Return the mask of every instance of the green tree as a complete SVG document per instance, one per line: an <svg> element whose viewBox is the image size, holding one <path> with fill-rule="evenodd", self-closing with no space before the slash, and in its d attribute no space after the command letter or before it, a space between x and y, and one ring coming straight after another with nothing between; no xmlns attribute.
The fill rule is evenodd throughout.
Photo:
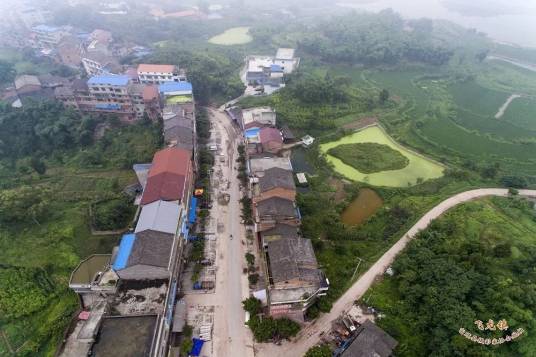
<svg viewBox="0 0 536 357"><path fill-rule="evenodd" d="M319 345L312 347L306 352L305 357L332 357L333 354L328 345L322 344L324 345Z"/></svg>
<svg viewBox="0 0 536 357"><path fill-rule="evenodd" d="M390 94L388 90L386 89L382 89L379 94L379 101L382 105L386 103L389 98Z"/></svg>
<svg viewBox="0 0 536 357"><path fill-rule="evenodd" d="M254 297L250 297L246 299L242 302L245 311L248 311L252 316L255 315L259 314L262 310L262 302L258 299Z"/></svg>
<svg viewBox="0 0 536 357"><path fill-rule="evenodd" d="M6 61L2 60L0 60L0 83L6 83L11 82L15 78L16 72L12 64Z"/></svg>
<svg viewBox="0 0 536 357"><path fill-rule="evenodd" d="M245 258L249 266L250 265L254 265L255 263L255 256L252 254L248 252L245 254Z"/></svg>
<svg viewBox="0 0 536 357"><path fill-rule="evenodd" d="M45 174L46 170L46 164L42 160L37 157L33 156L30 161L30 165L34 171L41 175Z"/></svg>

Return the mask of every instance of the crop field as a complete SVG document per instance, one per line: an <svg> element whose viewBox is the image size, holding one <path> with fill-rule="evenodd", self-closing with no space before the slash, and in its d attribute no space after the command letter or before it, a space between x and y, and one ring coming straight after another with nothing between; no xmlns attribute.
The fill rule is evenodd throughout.
<svg viewBox="0 0 536 357"><path fill-rule="evenodd" d="M465 130L448 119L427 121L421 130L428 139L440 145L452 149L465 156L473 156L491 159L504 158L508 158L534 161L534 152L536 152L536 144L519 144L497 141L485 136L481 135Z"/></svg>
<svg viewBox="0 0 536 357"><path fill-rule="evenodd" d="M406 149L394 141L378 126L374 126L362 130L333 142L331 142L320 145L320 150L326 154L327 161L334 165L336 171L351 180L365 182L375 186L404 187L410 186L425 180L442 177L444 167L422 156L416 154ZM383 171L370 174L363 173L332 156L327 154L328 150L343 144L353 144L356 143L376 143L386 145L399 152L409 160L409 164L404 169Z"/></svg>
<svg viewBox="0 0 536 357"><path fill-rule="evenodd" d="M211 38L209 40L210 43L218 45L227 45L225 46L245 44L251 42L253 38L249 34L249 27L235 27L227 30L222 33Z"/></svg>
<svg viewBox="0 0 536 357"><path fill-rule="evenodd" d="M473 81L469 81L461 83L456 83L450 86L449 90L457 106L476 114L493 117L508 98L511 93L497 91L485 88Z"/></svg>
<svg viewBox="0 0 536 357"><path fill-rule="evenodd" d="M506 121L526 130L530 130L536 132L536 100L527 98L517 98L513 101L512 101L501 119L501 120Z"/></svg>
<svg viewBox="0 0 536 357"><path fill-rule="evenodd" d="M462 109L458 109L455 121L460 125L470 130L474 130L482 134L488 134L494 137L512 141L519 139L526 139L536 137L536 130L526 130L530 128L524 128L515 125L510 121L504 120L504 115L501 119L496 119L492 117L487 117L470 112ZM510 106L518 100L516 98L510 105Z"/></svg>

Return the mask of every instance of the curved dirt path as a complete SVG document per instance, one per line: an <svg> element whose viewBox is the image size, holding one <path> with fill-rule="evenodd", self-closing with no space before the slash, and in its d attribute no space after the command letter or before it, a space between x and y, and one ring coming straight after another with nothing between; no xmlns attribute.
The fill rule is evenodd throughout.
<svg viewBox="0 0 536 357"><path fill-rule="evenodd" d="M328 332L331 327L331 322L353 305L354 301L362 297L374 282L377 276L382 275L387 268L392 264L395 258L418 232L424 229L435 219L454 206L468 201L487 196L508 196L508 189L491 188L487 189L477 189L463 192L455 195L443 201L430 210L410 228L406 234L400 239L349 288L334 304L330 312L323 315L310 325L303 329L292 342L285 341L280 347L274 344L256 344L257 356L272 357L276 356L297 357L303 356L309 348L320 342L320 334ZM519 190L519 196L536 197L536 190Z"/></svg>
<svg viewBox="0 0 536 357"><path fill-rule="evenodd" d="M500 119L504 114L506 110L513 100L517 98L521 98L522 96L518 94L512 94L506 101L499 109L495 116L496 119Z"/></svg>

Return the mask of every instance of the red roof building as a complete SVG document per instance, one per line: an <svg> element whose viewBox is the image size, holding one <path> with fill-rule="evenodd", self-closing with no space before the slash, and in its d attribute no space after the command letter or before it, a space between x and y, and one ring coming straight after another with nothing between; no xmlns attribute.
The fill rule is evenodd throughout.
<svg viewBox="0 0 536 357"><path fill-rule="evenodd" d="M147 183L142 196L141 204L144 205L154 202L158 200L183 202L190 188L192 174L191 151L179 148L169 148L158 151L154 156L151 168L148 174Z"/></svg>
<svg viewBox="0 0 536 357"><path fill-rule="evenodd" d="M278 129L269 127L260 128L259 135L260 142L262 146L263 152L276 153L282 149L283 145L283 138L281 133Z"/></svg>

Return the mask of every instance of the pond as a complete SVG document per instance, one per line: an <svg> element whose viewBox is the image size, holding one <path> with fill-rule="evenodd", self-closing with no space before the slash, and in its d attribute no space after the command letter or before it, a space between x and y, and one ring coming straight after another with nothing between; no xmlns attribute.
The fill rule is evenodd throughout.
<svg viewBox="0 0 536 357"><path fill-rule="evenodd" d="M347 178L356 181L365 182L375 186L398 187L404 187L411 186L426 180L443 176L444 166L434 161L407 149L397 143L379 126L372 126L344 137L336 141L330 142L320 145L320 149L322 153L326 154L327 161L334 165L335 170ZM361 172L331 155L327 154L328 150L343 144L352 144L354 143L376 143L386 145L398 151L409 160L409 164L404 168L396 170L388 170L367 174Z"/></svg>
<svg viewBox="0 0 536 357"><path fill-rule="evenodd" d="M249 43L253 39L249 34L249 27L235 27L227 30L222 33L211 38L209 40L210 43L220 45L236 45Z"/></svg>
<svg viewBox="0 0 536 357"><path fill-rule="evenodd" d="M342 213L341 216L341 221L347 225L358 225L364 222L370 217L382 206L383 202L380 196L373 190L369 188L361 188L358 195Z"/></svg>

